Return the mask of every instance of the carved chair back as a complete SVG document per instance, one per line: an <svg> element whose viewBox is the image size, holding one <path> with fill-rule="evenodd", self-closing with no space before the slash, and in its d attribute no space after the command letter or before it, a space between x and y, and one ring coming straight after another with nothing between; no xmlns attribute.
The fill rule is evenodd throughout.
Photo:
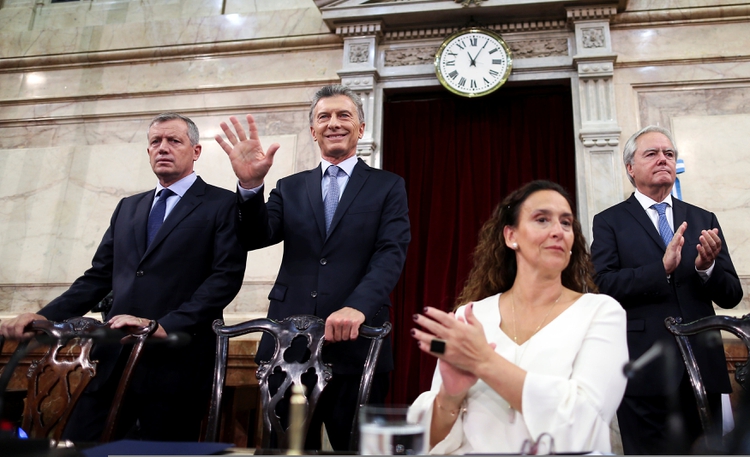
<svg viewBox="0 0 750 457"><path fill-rule="evenodd" d="M688 336L706 332L717 332L722 329L735 335L746 345L750 355L750 315L746 315L740 318L723 316L708 316L689 323L683 323L681 318L668 317L665 321L666 327L674 336L683 358L695 396L701 422L705 435L710 438L717 435L718 431L713 430L711 413L708 403L706 390ZM736 362L735 379L744 390L750 392L750 368L747 360L743 362ZM722 344L719 335L718 344Z"/></svg>
<svg viewBox="0 0 750 457"><path fill-rule="evenodd" d="M95 339L106 339L108 324L87 317L75 317L59 323L45 320L33 321L27 328L46 335L39 340L49 344L49 349L41 359L32 362L27 374L28 382L27 397L23 415L22 428L33 438L47 438L59 440L72 411L85 388L96 374L97 362L91 360L90 355ZM101 439L102 442L108 442L115 430L119 407L123 399L134 369L141 355L146 338L154 331L157 325L155 321L150 321L149 325L124 332L121 340L122 344L134 344L116 392ZM27 351L27 345L19 345L18 351Z"/></svg>
<svg viewBox="0 0 750 457"><path fill-rule="evenodd" d="M283 426L276 411L280 401L288 401L292 385L313 386L306 393L302 426L302 437L306 436L313 413L323 390L333 375L331 365L323 363L322 354L325 331L325 321L315 316L297 315L278 321L266 318L256 319L226 327L221 319L214 321L213 328L217 336L217 356L214 374L213 387L205 439L209 441L216 441L219 429L219 418L223 389L225 384L229 342L229 338L260 331L265 332L274 337L276 344L273 356L270 360L260 363L256 373L259 382L263 424L262 448L269 448L271 435L275 433L277 446L285 450L289 444L288 428ZM360 337L371 338L371 342L360 385L358 404L352 430L356 432L359 405L366 403L369 398L371 384L383 340L390 332L391 324L387 323L382 327L376 328L362 325L360 329ZM306 356L301 358L284 357L300 338L306 345ZM270 380L272 376L284 377L279 386L274 392ZM352 445L357 443L354 433Z"/></svg>

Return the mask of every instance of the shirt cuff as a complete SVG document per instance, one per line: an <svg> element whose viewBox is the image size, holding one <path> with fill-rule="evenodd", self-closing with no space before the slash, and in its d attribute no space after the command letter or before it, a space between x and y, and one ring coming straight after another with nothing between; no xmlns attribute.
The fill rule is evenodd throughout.
<svg viewBox="0 0 750 457"><path fill-rule="evenodd" d="M240 195L243 201L245 201L249 199L258 193L262 188L263 184L254 188L250 189L246 189L241 186L238 179L237 188Z"/></svg>
<svg viewBox="0 0 750 457"><path fill-rule="evenodd" d="M699 275L705 284L709 279L715 266L715 260L708 269L704 270L699 270L696 266L696 271Z"/></svg>

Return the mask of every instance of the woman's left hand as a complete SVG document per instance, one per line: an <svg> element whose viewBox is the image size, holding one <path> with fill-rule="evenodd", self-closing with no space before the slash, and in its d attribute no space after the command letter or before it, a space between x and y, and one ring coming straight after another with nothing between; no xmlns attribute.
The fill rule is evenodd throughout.
<svg viewBox="0 0 750 457"><path fill-rule="evenodd" d="M469 373L476 374L478 365L487 362L494 353L494 344L488 343L481 324L473 315L472 303L465 308L465 317L457 317L452 313L447 313L431 307L426 307L423 314L414 315L414 320L424 330L412 329L411 334L418 342L419 348L424 352L429 353L449 363L455 368ZM434 339L444 340L444 351L440 353L431 351L431 344Z"/></svg>

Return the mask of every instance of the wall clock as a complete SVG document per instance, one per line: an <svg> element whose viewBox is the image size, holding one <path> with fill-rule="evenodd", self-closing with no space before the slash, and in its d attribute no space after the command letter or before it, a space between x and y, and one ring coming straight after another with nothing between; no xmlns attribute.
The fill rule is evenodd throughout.
<svg viewBox="0 0 750 457"><path fill-rule="evenodd" d="M491 31L478 28L470 28L458 31L445 39L437 51L435 58L436 74L441 84L450 91L456 94L467 97L476 97L486 95L496 90L506 82L511 72L512 60L509 47L499 35Z"/></svg>

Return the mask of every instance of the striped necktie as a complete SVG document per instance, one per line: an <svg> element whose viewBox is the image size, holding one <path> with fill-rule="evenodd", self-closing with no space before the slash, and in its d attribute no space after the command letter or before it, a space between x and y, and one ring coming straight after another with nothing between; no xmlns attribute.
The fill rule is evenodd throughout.
<svg viewBox="0 0 750 457"><path fill-rule="evenodd" d="M337 179L338 176L345 172L337 166L331 165L326 171L329 177L328 187L324 203L325 213L325 217L326 233L328 233L334 215L339 201L340 190Z"/></svg>
<svg viewBox="0 0 750 457"><path fill-rule="evenodd" d="M665 248L673 238L673 232L666 218L666 209L668 205L667 203L658 203L651 206L658 212L658 227L660 235L665 244Z"/></svg>

